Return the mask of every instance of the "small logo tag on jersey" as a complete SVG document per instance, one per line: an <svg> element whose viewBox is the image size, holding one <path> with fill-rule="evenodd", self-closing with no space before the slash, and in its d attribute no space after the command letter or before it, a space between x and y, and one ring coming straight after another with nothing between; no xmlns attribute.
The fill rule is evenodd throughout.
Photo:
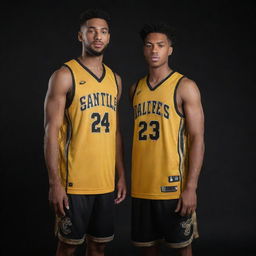
<svg viewBox="0 0 256 256"><path fill-rule="evenodd" d="M78 83L81 85L82 85L86 83L87 82L83 80Z"/></svg>
<svg viewBox="0 0 256 256"><path fill-rule="evenodd" d="M168 180L171 184L171 182L176 182L180 181L180 177L178 176L170 176L169 175Z"/></svg>
<svg viewBox="0 0 256 256"><path fill-rule="evenodd" d="M73 185L73 183L71 182L67 184L69 185L67 186L72 187Z"/></svg>
<svg viewBox="0 0 256 256"><path fill-rule="evenodd" d="M178 190L177 186L161 186L161 192L176 192Z"/></svg>

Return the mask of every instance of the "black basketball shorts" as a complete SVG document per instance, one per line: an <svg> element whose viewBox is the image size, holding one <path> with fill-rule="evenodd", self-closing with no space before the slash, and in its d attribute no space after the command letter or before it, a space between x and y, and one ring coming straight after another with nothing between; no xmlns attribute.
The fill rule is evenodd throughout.
<svg viewBox="0 0 256 256"><path fill-rule="evenodd" d="M178 199L168 200L152 200L146 199L132 198L132 233L131 231L132 240L135 246L147 247L156 245L160 240L165 240L167 246L174 248L182 248L187 246L191 243L193 239L198 237L197 226L196 221L196 217L195 213L191 216L182 216L178 213L174 213L177 206Z"/></svg>
<svg viewBox="0 0 256 256"><path fill-rule="evenodd" d="M77 245L82 244L86 238L91 240L95 242L100 242L104 243L113 240L114 234L114 192L109 193L94 195L82 195L68 194L69 206L69 210L65 210L67 214L63 217L56 217L56 234L60 241L68 244Z"/></svg>

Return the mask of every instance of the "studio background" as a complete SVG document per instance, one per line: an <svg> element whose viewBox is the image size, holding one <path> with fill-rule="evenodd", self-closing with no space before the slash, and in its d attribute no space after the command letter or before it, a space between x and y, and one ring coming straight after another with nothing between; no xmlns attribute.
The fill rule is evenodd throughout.
<svg viewBox="0 0 256 256"><path fill-rule="evenodd" d="M256 255L256 250L253 245L255 238L255 159L255 62L255 44L256 8L252 0L235 3L231 1L158 1L152 2L144 0L136 1L99 0L93 4L88 1L43 1L31 3L26 2L3 4L1 10L1 116L1 186L2 190L1 209L2 255L13 255L17 253L29 255L55 255L56 241L53 234L54 216L48 202L48 178L43 155L43 106L49 78L54 71L71 58L78 57L81 52L81 45L77 40L78 22L79 14L87 8L95 7L104 9L109 12L112 18L111 31L111 41L103 61L122 77L123 91L120 107L121 130L124 138L126 172L128 189L130 184L130 163L133 119L128 94L130 85L148 72L142 53L142 44L138 32L145 22L164 21L173 26L176 32L176 45L170 60L170 67L196 81L201 93L205 116L205 139L206 149L204 163L199 182L198 195L198 217L200 237L194 244L195 255L238 255L249 256ZM124 202L116 207L116 231L115 240L107 247L107 255L121 255L126 256L137 255L138 251L130 243L130 196ZM163 255L167 255L170 251L162 249ZM77 255L81 255L84 251L80 248Z"/></svg>

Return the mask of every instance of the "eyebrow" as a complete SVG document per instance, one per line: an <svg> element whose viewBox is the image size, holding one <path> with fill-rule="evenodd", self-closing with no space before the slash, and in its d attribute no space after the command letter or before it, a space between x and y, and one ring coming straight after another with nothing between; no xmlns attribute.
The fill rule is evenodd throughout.
<svg viewBox="0 0 256 256"><path fill-rule="evenodd" d="M155 43L155 44L166 43L164 41L159 41ZM150 43L148 44L153 44L152 42L148 41L146 41L145 44Z"/></svg>
<svg viewBox="0 0 256 256"><path fill-rule="evenodd" d="M94 28L92 29L96 29L98 28L94 26L90 26L86 28L89 28L87 29ZM103 29L108 30L109 30L108 27L101 27L97 29Z"/></svg>

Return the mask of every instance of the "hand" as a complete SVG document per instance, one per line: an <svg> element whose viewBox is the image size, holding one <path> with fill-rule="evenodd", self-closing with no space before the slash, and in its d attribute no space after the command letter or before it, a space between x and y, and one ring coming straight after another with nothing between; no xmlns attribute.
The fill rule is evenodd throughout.
<svg viewBox="0 0 256 256"><path fill-rule="evenodd" d="M55 213L59 216L65 216L64 205L66 209L69 209L68 198L66 193L62 185L60 184L56 184L58 185L51 185L49 191L49 201L53 206Z"/></svg>
<svg viewBox="0 0 256 256"><path fill-rule="evenodd" d="M180 215L183 216L188 216L192 214L196 209L197 203L197 198L196 191L193 189L185 189L182 193L179 199L175 212L180 212Z"/></svg>
<svg viewBox="0 0 256 256"><path fill-rule="evenodd" d="M117 184L117 198L115 200L115 204L119 204L120 203L125 199L126 195L126 185L125 178L119 178L119 180Z"/></svg>

